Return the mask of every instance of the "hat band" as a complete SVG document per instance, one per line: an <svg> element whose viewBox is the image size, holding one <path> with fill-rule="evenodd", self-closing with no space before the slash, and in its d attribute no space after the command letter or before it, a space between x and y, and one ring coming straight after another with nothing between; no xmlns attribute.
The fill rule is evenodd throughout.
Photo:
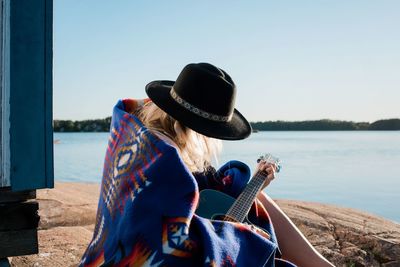
<svg viewBox="0 0 400 267"><path fill-rule="evenodd" d="M231 120L233 113L231 115L227 116L222 116L215 114L207 112L189 103L180 97L175 91L173 87L170 91L171 96L178 104L186 109L191 112L199 116L213 121L222 122L227 122Z"/></svg>

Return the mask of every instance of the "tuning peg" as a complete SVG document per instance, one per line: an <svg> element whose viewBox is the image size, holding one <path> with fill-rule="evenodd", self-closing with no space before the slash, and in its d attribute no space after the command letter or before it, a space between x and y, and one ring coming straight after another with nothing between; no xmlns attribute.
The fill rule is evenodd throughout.
<svg viewBox="0 0 400 267"><path fill-rule="evenodd" d="M262 155L257 159L257 163L258 163L262 160L266 160L265 159L264 155Z"/></svg>

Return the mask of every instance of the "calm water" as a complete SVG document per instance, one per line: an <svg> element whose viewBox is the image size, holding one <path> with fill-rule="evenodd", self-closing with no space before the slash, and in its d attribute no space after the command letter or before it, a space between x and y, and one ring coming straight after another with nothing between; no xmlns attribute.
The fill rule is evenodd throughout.
<svg viewBox="0 0 400 267"><path fill-rule="evenodd" d="M282 171L267 189L268 193L275 198L295 199L334 204L341 206L356 208L400 222L400 165L400 131L386 132L262 132L253 134L250 138L242 141L224 142L224 148L219 163L232 159L242 160L254 169L256 160L261 154L269 152L281 158L283 165ZM60 142L54 145L55 161L55 178L59 181L88 182L100 182L108 135L107 133L56 133L54 139Z"/></svg>

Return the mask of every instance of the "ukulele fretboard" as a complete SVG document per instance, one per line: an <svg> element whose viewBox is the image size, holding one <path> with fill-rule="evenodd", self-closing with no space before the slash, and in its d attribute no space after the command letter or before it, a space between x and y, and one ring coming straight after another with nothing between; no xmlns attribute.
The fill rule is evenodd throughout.
<svg viewBox="0 0 400 267"><path fill-rule="evenodd" d="M247 215L258 193L262 187L264 183L265 179L267 175L265 172L257 172L246 187L244 191L242 192L228 211L226 215L229 217L234 219L239 222L243 222Z"/></svg>

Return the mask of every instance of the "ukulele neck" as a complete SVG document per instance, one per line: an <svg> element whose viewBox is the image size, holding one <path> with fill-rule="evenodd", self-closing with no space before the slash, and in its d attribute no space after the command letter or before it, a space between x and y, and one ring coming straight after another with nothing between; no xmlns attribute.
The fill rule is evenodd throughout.
<svg viewBox="0 0 400 267"><path fill-rule="evenodd" d="M232 218L238 222L243 222L247 215L252 205L263 185L267 174L259 171L253 177L246 187L236 200L228 211L226 215L230 218Z"/></svg>

